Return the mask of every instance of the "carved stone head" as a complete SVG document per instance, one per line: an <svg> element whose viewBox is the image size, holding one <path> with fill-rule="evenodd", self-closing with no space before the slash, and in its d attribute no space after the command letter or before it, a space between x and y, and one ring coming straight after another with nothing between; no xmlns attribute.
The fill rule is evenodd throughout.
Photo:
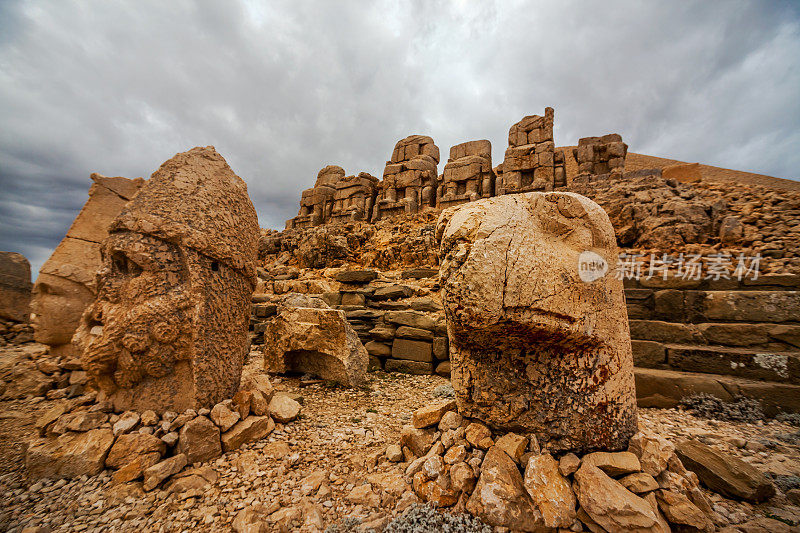
<svg viewBox="0 0 800 533"><path fill-rule="evenodd" d="M453 382L460 411L499 429L532 432L552 451L572 450L623 449L636 429L636 411L631 349L621 281L611 274L617 259L614 233L606 213L590 199L571 193L526 193L481 200L444 211L439 220L441 279L448 329ZM586 282L581 277L581 262L587 258L606 267L607 274Z"/></svg>
<svg viewBox="0 0 800 533"><path fill-rule="evenodd" d="M254 287L258 231L257 217L244 184L212 146L180 153L160 167L114 222L102 247L103 268L99 271L97 298L84 315L75 339L82 354L82 363L101 389L112 398L117 409L176 411L211 405L233 395L238 387L242 365L247 351L250 296Z"/></svg>

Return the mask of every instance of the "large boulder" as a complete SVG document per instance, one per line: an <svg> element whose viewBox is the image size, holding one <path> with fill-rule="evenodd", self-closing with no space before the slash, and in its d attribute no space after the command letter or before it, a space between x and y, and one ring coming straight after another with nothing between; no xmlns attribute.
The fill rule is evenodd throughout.
<svg viewBox="0 0 800 533"><path fill-rule="evenodd" d="M279 300L276 315L265 325L263 350L265 370L272 372L297 371L316 375L324 379L352 386L364 385L369 356L355 331L349 324L343 311L329 308L320 300L299 295L290 295Z"/></svg>
<svg viewBox="0 0 800 533"><path fill-rule="evenodd" d="M491 526L511 528L515 530L529 532L550 531L523 484L523 478L516 463L503 451L496 446L489 449L482 464L480 477L466 505L467 510Z"/></svg>
<svg viewBox="0 0 800 533"><path fill-rule="evenodd" d="M177 154L157 170L113 222L103 243L103 262L98 281L98 297L85 312L75 336L85 369L118 410L153 411L158 413L210 406L233 396L238 389L243 363L249 349L248 328L252 293L255 287L258 221L245 184L211 146Z"/></svg>
<svg viewBox="0 0 800 533"><path fill-rule="evenodd" d="M28 322L30 311L31 289L32 289L30 267L28 260L19 253L7 252L0 252L0 318L12 320L18 322Z"/></svg>
<svg viewBox="0 0 800 533"><path fill-rule="evenodd" d="M676 450L678 456L685 467L697 474L700 482L711 490L731 498L742 499L755 502L760 502L773 496L776 491L771 481L762 473L754 467L736 457L696 441L690 440L685 440L678 443Z"/></svg>
<svg viewBox="0 0 800 533"><path fill-rule="evenodd" d="M529 193L485 199L444 211L438 220L437 235L440 239L441 279L448 331L453 384L460 413L483 421L498 430L533 434L552 451L624 450L637 427L633 366L622 283L613 273L618 257L613 229L605 212L590 199L571 193Z"/></svg>

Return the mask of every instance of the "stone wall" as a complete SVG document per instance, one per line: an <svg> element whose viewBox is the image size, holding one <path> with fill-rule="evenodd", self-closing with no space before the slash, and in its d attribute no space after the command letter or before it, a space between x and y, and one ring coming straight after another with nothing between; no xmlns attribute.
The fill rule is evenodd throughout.
<svg viewBox="0 0 800 533"><path fill-rule="evenodd" d="M648 280L627 280L625 289L635 365L642 369L652 369L639 375L643 385L657 379L672 383L671 388L659 391L660 398L641 390L651 405L668 406L676 401L677 386L696 392L706 392L706 388L722 388L729 395L743 386L760 389L759 395L767 409L775 410L778 406L795 411L800 410L800 275L766 275L756 279L734 280L692 280L655 278ZM745 380L736 385L730 378ZM725 378L721 383L717 376Z"/></svg>
<svg viewBox="0 0 800 533"><path fill-rule="evenodd" d="M419 268L403 271L399 280L377 279L378 273L372 270L344 270L337 275L336 281L287 279L271 281L274 293L299 292L318 296L330 306L344 311L348 321L358 335L370 355L370 368L416 374L430 374L435 372L449 376L448 349L444 313L436 295L429 295L429 289L437 290L438 269ZM251 317L251 325L253 344L262 344L267 321L278 309L270 296L256 296Z"/></svg>
<svg viewBox="0 0 800 533"><path fill-rule="evenodd" d="M675 407L682 397L706 391L729 401L739 394L758 398L767 412L774 415L778 410L800 412L800 275L764 275L755 280L689 280L675 279L625 280L625 293L635 366L639 402L642 406ZM450 367L445 320L439 298L438 269L417 268L402 271L397 279L388 279L375 270L342 270L331 279L297 279L298 272L278 277L293 278L270 281L276 293L299 292L316 295L332 306L343 310L370 354L371 368L419 374L437 373L449 377ZM256 295L251 320L253 344L263 344L264 322L276 312L270 295Z"/></svg>

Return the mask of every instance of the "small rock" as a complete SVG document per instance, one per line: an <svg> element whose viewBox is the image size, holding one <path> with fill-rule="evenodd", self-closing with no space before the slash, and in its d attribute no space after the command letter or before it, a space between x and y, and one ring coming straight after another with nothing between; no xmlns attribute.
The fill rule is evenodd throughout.
<svg viewBox="0 0 800 533"><path fill-rule="evenodd" d="M641 471L641 466L637 456L630 452L595 452L585 455L582 459L582 464L591 464L597 467L610 476L619 476Z"/></svg>
<svg viewBox="0 0 800 533"><path fill-rule="evenodd" d="M146 492L154 489L162 482L171 476L181 471L186 466L187 462L186 455L179 454L162 461L150 467L144 471L144 480L143 487Z"/></svg>
<svg viewBox="0 0 800 533"><path fill-rule="evenodd" d="M439 423L445 413L456 409L456 403L453 399L422 407L414 412L412 418L412 422L415 428L420 429L435 425Z"/></svg>
<svg viewBox="0 0 800 533"><path fill-rule="evenodd" d="M262 417L255 416L251 416L246 419L237 423L229 430L221 435L222 449L226 452L237 449L244 444L258 440L269 434L274 429L275 424L271 418L266 416Z"/></svg>
<svg viewBox="0 0 800 533"><path fill-rule="evenodd" d="M140 417L138 413L131 411L125 411L113 425L113 432L115 436L129 432L139 423Z"/></svg>
<svg viewBox="0 0 800 533"><path fill-rule="evenodd" d="M147 426L153 426L157 424L159 419L155 412L151 410L145 410L141 415L141 421L142 425Z"/></svg>
<svg viewBox="0 0 800 533"><path fill-rule="evenodd" d="M562 475L569 476L575 473L578 469L581 463L581 459L573 453L569 453L563 456L562 456L559 462L559 469Z"/></svg>
<svg viewBox="0 0 800 533"><path fill-rule="evenodd" d="M667 468L668 461L675 452L675 447L671 442L659 436L646 434L639 432L632 437L629 444L629 451L635 454L640 460L642 471L655 477Z"/></svg>
<svg viewBox="0 0 800 533"><path fill-rule="evenodd" d="M240 417L239 413L231 410L222 403L217 403L212 409L210 415L211 420L219 427L222 432L226 431L239 421Z"/></svg>
<svg viewBox="0 0 800 533"><path fill-rule="evenodd" d="M624 487L634 493L639 494L649 492L658 489L659 485L652 475L644 472L634 473L622 477L619 481Z"/></svg>
<svg viewBox="0 0 800 533"><path fill-rule="evenodd" d="M508 454L516 462L520 464L522 456L526 452L528 444L528 438L512 433L508 433L497 439L496 446Z"/></svg>
<svg viewBox="0 0 800 533"><path fill-rule="evenodd" d="M493 444L491 430L483 424L476 422L472 422L467 427L465 431L465 437L468 442L474 446L483 449L489 449Z"/></svg>
<svg viewBox="0 0 800 533"><path fill-rule="evenodd" d="M270 415L276 422L285 424L294 420L300 412L300 404L294 400L283 394L275 394L269 404L269 409Z"/></svg>
<svg viewBox="0 0 800 533"><path fill-rule="evenodd" d="M391 445L386 448L385 454L387 459L391 462L400 462L404 459L401 446L394 444L396 445Z"/></svg>

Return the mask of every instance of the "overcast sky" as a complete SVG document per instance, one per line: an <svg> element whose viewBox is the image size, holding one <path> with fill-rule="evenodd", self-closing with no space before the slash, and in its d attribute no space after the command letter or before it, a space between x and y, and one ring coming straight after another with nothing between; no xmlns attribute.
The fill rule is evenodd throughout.
<svg viewBox="0 0 800 533"><path fill-rule="evenodd" d="M0 1L0 250L21 252L30 259L35 275L86 200L91 171L110 176L148 177L163 161L194 146L213 145L247 183L262 226L282 229L285 220L297 214L300 191L311 186L320 167L337 163L350 174L365 171L379 177L396 141L410 134L431 134L445 159L451 145L482 137L492 140L494 164L501 163L511 123L554 106L557 145L576 144L578 137L620 132L632 151L794 179L800 176L800 13L797 2L708 1L442 1L183 1Z"/></svg>

